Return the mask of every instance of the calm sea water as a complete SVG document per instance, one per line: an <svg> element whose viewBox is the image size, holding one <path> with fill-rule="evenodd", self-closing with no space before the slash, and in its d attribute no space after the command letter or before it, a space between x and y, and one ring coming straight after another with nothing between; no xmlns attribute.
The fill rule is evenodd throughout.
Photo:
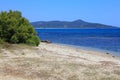
<svg viewBox="0 0 120 80"><path fill-rule="evenodd" d="M54 43L58 43L71 45L78 46L88 47L100 49L105 50L116 52L120 55L120 29L36 29L37 33L38 31L38 36L40 36L41 40L49 40L53 42Z"/></svg>

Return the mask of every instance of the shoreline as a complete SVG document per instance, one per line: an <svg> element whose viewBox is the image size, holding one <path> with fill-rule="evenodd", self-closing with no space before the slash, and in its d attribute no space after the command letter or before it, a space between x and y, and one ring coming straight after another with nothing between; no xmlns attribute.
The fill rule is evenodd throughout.
<svg viewBox="0 0 120 80"><path fill-rule="evenodd" d="M60 53L61 52L62 54L66 55L66 53L64 53L64 52L68 52L71 51L70 53L72 53L73 56L73 53L75 53L76 54L77 53L76 57L77 55L80 56L82 53L87 54L88 56L91 56L91 57L95 55L96 57L101 57L101 58L106 57L107 58L119 59L120 60L120 57L112 55L111 53L107 54L107 52L104 52L104 51L99 51L94 49L95 50L87 49L87 47L81 48L81 47L72 46L72 45L66 45L66 44L51 43L49 44L49 43L42 43L40 46L42 46L42 45L45 46L46 45L45 49L49 48L48 50L50 50L52 52ZM49 48L50 47L52 46L53 48ZM72 55L68 53L68 55ZM52 49L55 49L55 50L52 50ZM85 55L84 57L86 57ZM48 47L48 46L50 46ZM63 51L63 53L62 52ZM61 50L61 51L60 51Z"/></svg>
<svg viewBox="0 0 120 80"><path fill-rule="evenodd" d="M116 57L120 58L120 53L113 51L102 49L89 47L83 46L79 46L66 44L58 43L51 43L54 44L63 46L70 47L80 49L91 51L100 52L102 54L106 54Z"/></svg>

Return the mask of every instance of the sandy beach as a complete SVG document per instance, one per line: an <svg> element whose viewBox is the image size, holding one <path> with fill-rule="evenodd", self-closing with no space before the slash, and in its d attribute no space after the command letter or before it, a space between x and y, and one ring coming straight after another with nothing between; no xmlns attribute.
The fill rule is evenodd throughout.
<svg viewBox="0 0 120 80"><path fill-rule="evenodd" d="M8 45L0 49L0 80L120 80L120 58L112 56L111 54L102 53L97 51L80 49L68 46L53 44L42 43L37 47L32 47L24 45Z"/></svg>

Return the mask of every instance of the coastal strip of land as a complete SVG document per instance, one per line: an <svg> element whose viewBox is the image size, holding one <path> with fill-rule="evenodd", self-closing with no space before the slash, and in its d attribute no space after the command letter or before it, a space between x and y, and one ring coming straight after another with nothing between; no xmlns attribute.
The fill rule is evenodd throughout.
<svg viewBox="0 0 120 80"><path fill-rule="evenodd" d="M61 45L50 43L42 43L37 47L32 47L25 45L19 44L21 45L11 44L7 44L1 48L0 49L0 80L119 80L120 78L120 58L113 56L110 54L102 53L97 51L80 49L68 46Z"/></svg>

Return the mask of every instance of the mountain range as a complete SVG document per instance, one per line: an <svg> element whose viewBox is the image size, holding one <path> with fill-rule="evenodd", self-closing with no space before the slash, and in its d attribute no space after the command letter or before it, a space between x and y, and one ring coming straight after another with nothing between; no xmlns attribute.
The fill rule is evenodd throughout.
<svg viewBox="0 0 120 80"><path fill-rule="evenodd" d="M107 25L98 23L92 23L81 20L76 20L74 21L41 21L31 22L31 25L35 27L36 28L101 28L99 29L106 28L117 28L119 27Z"/></svg>

